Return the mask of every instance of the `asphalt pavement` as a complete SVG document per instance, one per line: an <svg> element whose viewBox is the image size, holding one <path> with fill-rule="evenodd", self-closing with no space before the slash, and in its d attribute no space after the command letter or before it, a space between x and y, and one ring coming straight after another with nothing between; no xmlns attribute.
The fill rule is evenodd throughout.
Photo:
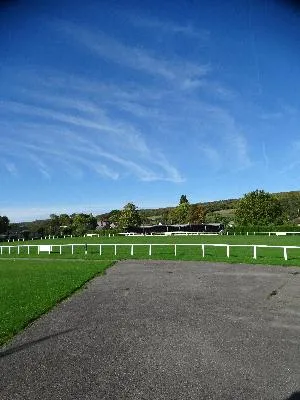
<svg viewBox="0 0 300 400"><path fill-rule="evenodd" d="M90 400L94 399L137 400L256 399L271 400L300 399L300 268L195 262L137 261L126 261L115 264L104 276L95 278L81 290L32 324L7 345L0 349L0 400L39 399Z"/></svg>

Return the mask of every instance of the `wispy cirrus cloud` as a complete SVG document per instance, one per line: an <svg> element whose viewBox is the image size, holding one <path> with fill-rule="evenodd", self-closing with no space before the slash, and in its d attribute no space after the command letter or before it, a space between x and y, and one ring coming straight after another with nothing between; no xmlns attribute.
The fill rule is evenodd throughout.
<svg viewBox="0 0 300 400"><path fill-rule="evenodd" d="M4 159L3 161L2 159L3 164L10 175L14 177L18 176L18 171L16 166L15 163Z"/></svg>
<svg viewBox="0 0 300 400"><path fill-rule="evenodd" d="M208 40L210 33L209 31L203 29L201 30L195 27L192 23L188 23L184 25L175 23L174 21L161 20L157 18L149 17L142 16L134 14L129 14L129 19L131 23L135 26L143 28L148 28L151 30L159 30L164 33L172 35L181 35L203 41L204 43Z"/></svg>
<svg viewBox="0 0 300 400"><path fill-rule="evenodd" d="M297 140L290 143L289 148L289 154L288 161L283 168L280 169L279 173L282 174L290 174L294 172L298 173L298 172L300 165L299 157L300 147L300 140Z"/></svg>
<svg viewBox="0 0 300 400"><path fill-rule="evenodd" d="M93 102L78 98L76 100L68 97L57 97L50 94L45 100L33 93L31 97L27 92L27 102L7 101L1 103L0 109L9 119L13 115L17 116L18 120L24 118L24 122L18 124L18 130L22 130L24 139L16 141L12 138L6 138L5 154L12 154L16 157L26 158L35 164L42 175L48 179L51 178L51 166L54 160L63 165L65 170L78 177L82 176L83 170L87 168L104 177L114 180L131 175L145 181L165 180L175 182L181 182L183 178L176 168L169 163L161 150L155 148L155 154L150 148L142 133L131 123L118 119L113 119L108 116L106 111ZM39 100L39 106L29 103L34 98ZM15 151L16 147L22 147L22 152Z"/></svg>
<svg viewBox="0 0 300 400"><path fill-rule="evenodd" d="M217 169L217 170L221 168L223 163L222 162L222 156L220 153L220 151L210 145L205 144L201 146L200 145L199 149L202 154L203 152L204 157L207 161L209 164L211 168Z"/></svg>
<svg viewBox="0 0 300 400"><path fill-rule="evenodd" d="M226 99L232 98L232 91L220 82L210 78L212 71L208 64L178 57L168 58L142 47L128 45L99 31L64 21L55 22L55 28L64 35L68 47L71 37L78 50L88 50L92 57L97 59L100 66L103 60L155 78L141 82L137 79L130 82L106 81L81 75L67 74L49 69L37 74L27 74L27 79L17 84L16 94L22 92L22 96L6 100L0 104L1 115L16 116L23 134L17 145L23 148L21 157L31 160L45 178L51 179L53 162L57 162L71 177L80 178L89 170L105 178L115 180L131 176L143 181L168 181L176 183L184 181L183 173L177 169L186 170L183 160L169 159L178 137L185 135L188 139L184 150L194 151L192 143L201 143L203 153L209 163L221 164L221 157L224 166L228 166L227 160L234 160L236 168L245 168L251 165L246 137L238 127L232 114L223 107L214 106L201 100L201 91ZM191 26L180 26L170 22L164 26L160 21L149 21L149 29L152 22L158 28L193 36L199 33ZM12 151L13 146L8 144L5 151ZM35 85L30 85L31 78Z"/></svg>
<svg viewBox="0 0 300 400"><path fill-rule="evenodd" d="M207 75L211 67L207 64L200 64L179 58L175 58L172 60L159 57L149 50L147 52L142 46L138 47L126 45L119 41L107 35L100 31L96 32L68 22L64 21L57 24L57 28L73 39L95 55L103 59L106 59L119 65L143 72L149 75L162 78L168 81L183 85L187 80L191 81Z"/></svg>

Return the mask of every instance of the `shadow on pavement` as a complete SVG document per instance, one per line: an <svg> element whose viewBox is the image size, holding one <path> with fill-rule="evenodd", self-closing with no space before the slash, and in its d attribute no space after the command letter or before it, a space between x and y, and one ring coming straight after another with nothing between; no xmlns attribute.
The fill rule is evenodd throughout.
<svg viewBox="0 0 300 400"><path fill-rule="evenodd" d="M300 392L294 392L292 395L285 399L286 400L300 400Z"/></svg>
<svg viewBox="0 0 300 400"><path fill-rule="evenodd" d="M10 348L6 350L2 351L0 351L0 358L7 356L16 352L18 352L28 348L36 344L47 340L73 331L75 330L75 328L71 328L64 331L58 332L41 338L27 343L25 343L19 346Z"/></svg>

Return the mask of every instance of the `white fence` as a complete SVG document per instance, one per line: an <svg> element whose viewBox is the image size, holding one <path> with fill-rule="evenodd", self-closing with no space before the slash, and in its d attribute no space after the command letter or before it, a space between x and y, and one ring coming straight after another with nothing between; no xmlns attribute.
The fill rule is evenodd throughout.
<svg viewBox="0 0 300 400"><path fill-rule="evenodd" d="M37 248L37 254L44 252L49 254L56 249L58 249L61 256L64 248L70 248L72 256L76 247L81 247L86 255L88 252L88 248L95 247L99 249L99 254L101 257L104 247L113 247L115 257L118 253L118 248L126 246L130 248L130 255L133 256L135 247L143 246L148 248L148 255L152 257L152 251L154 247L164 246L173 248L175 258L177 255L177 249L182 246L189 247L197 247L199 250L203 258L205 257L205 249L211 247L223 247L226 252L226 257L230 259L230 249L237 247L252 248L253 259L257 259L257 253L259 248L278 248L283 250L283 258L288 261L288 249L300 249L300 246L281 246L257 245L217 244L205 243L201 244L179 244L161 243L149 244L145 243L123 244L113 244L109 243L103 244L79 244L49 245L5 245L0 246L0 255L7 251L10 256L13 249L17 249L17 253L19 256L23 248L28 255L30 255L30 249ZM22 251L23 255L24 251Z"/></svg>
<svg viewBox="0 0 300 400"><path fill-rule="evenodd" d="M226 235L244 235L248 236L253 235L266 235L270 236L273 235L277 236L296 235L300 235L300 232L298 231L287 231L283 232L279 231L273 231L251 232L241 233L243 232L236 232L230 233L227 231Z"/></svg>

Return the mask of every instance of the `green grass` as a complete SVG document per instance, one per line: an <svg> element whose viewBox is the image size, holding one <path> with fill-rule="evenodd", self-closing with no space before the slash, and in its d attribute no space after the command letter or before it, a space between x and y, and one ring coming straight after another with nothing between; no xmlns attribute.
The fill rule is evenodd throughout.
<svg viewBox="0 0 300 400"><path fill-rule="evenodd" d="M210 236L206 235L184 236L186 235L178 236L153 236L149 235L145 236L129 236L125 237L120 235L110 237L104 236L88 238L82 237L77 237L61 239L51 239L9 243L0 243L0 245L5 245L30 244L34 245L39 244L56 244L81 243L159 243L217 243L240 244L256 244L279 245L300 245L300 235L275 236L275 235L270 236L266 235L235 235L237 236L229 235L216 235Z"/></svg>
<svg viewBox="0 0 300 400"><path fill-rule="evenodd" d="M86 282L93 277L105 271L113 262L104 261L54 260L10 260L0 259L0 346L38 317L49 310L60 301L65 298L78 289Z"/></svg>
<svg viewBox="0 0 300 400"><path fill-rule="evenodd" d="M220 261L234 263L255 263L279 265L296 265L300 266L300 249L289 249L287 262L283 257L283 249L265 249L261 248L257 249L257 259L253 260L253 248L236 247L230 249L230 257L226 258L226 248L222 247L216 248L208 246L205 247L205 257L203 260L201 243L210 244L249 245L260 244L274 246L300 246L300 236L245 236L234 236L226 235L206 236L143 236L139 237L135 236L125 237L124 236L84 238L72 238L23 242L19 244L50 244L54 246L51 254L42 253L38 256L36 248L31 248L29 257L27 247L21 247L19 256L17 253L17 243L12 243L11 254L7 249L3 249L2 258L14 257L47 258L58 259L65 258L74 259L76 258L96 260L115 260L131 258L140 259L169 259ZM74 246L74 254L72 254L71 247L62 247L62 254L60 254L59 245L68 244L68 243L97 244L97 246L88 246L88 252L85 256L85 246ZM168 244L168 246L152 246L152 256L149 256L149 243L156 244ZM135 246L133 256L130 252L130 244L140 244L140 246ZM115 255L113 243L124 244L117 247L117 255ZM185 246L177 246L177 256L174 255L174 244L180 244ZM102 253L100 256L100 248L99 244L103 244L102 249ZM197 246L191 246L191 244L197 244Z"/></svg>

